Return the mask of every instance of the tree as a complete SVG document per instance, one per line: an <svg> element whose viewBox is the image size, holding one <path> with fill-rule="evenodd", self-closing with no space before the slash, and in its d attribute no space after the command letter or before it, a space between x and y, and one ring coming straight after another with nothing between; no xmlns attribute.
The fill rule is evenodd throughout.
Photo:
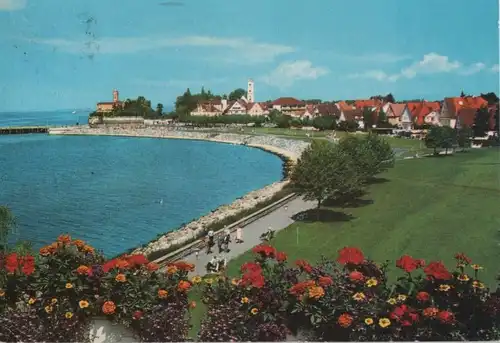
<svg viewBox="0 0 500 343"><path fill-rule="evenodd" d="M465 127L458 130L457 139L457 143L460 148L465 152L467 148L470 148L471 144L472 131L469 127Z"/></svg>
<svg viewBox="0 0 500 343"><path fill-rule="evenodd" d="M230 101L234 101L239 100L242 96L246 96L247 94L247 93L244 89L240 88L238 88L234 90L229 94L229 99Z"/></svg>
<svg viewBox="0 0 500 343"><path fill-rule="evenodd" d="M486 94L481 93L480 96L489 103L487 104L489 105L493 105L497 103L498 103L499 99L497 95L493 92L488 92L490 93L484 93Z"/></svg>
<svg viewBox="0 0 500 343"><path fill-rule="evenodd" d="M378 125L382 125L387 123L387 116L383 109L380 109L377 119L377 123Z"/></svg>
<svg viewBox="0 0 500 343"><path fill-rule="evenodd" d="M358 137L351 135L341 139L338 144L341 149L354 159L358 174L364 182L368 182L368 181L389 168L394 167L394 153L390 145L384 139L377 135L371 133L363 137Z"/></svg>
<svg viewBox="0 0 500 343"><path fill-rule="evenodd" d="M438 155L437 149L445 149L447 154L448 149L453 148L457 141L457 132L453 128L446 126L438 127L440 126L432 126L428 132L425 139L425 144L427 148L432 148L434 151L434 155Z"/></svg>
<svg viewBox="0 0 500 343"><path fill-rule="evenodd" d="M374 112L373 110L367 107L366 106L363 110L363 121L366 129L372 128L375 123L375 119Z"/></svg>
<svg viewBox="0 0 500 343"><path fill-rule="evenodd" d="M156 114L160 116L162 115L164 106L162 105L164 104L158 103L156 107Z"/></svg>
<svg viewBox="0 0 500 343"><path fill-rule="evenodd" d="M393 97L392 93L387 94L384 98L385 102L395 103L396 102L394 96Z"/></svg>
<svg viewBox="0 0 500 343"><path fill-rule="evenodd" d="M0 250L4 251L7 249L8 237L10 233L12 233L16 225L15 218L9 208L5 206L0 206Z"/></svg>
<svg viewBox="0 0 500 343"><path fill-rule="evenodd" d="M486 107L481 107L476 113L476 114L473 126L473 132L475 137L482 137L486 136L490 126L490 113Z"/></svg>
<svg viewBox="0 0 500 343"><path fill-rule="evenodd" d="M347 152L343 150L336 144L326 141L314 140L310 146L303 152L292 172L291 179L292 184L295 190L298 194L303 195L306 200L313 200L317 202L317 212L319 220L320 209L323 201L327 199L344 199L346 194L350 194L360 189L360 185L356 167L354 161Z"/></svg>
<svg viewBox="0 0 500 343"><path fill-rule="evenodd" d="M327 130L331 130L335 129L336 122L334 117L332 116L317 116L319 117L315 117L312 121L312 126L317 129L321 131Z"/></svg>

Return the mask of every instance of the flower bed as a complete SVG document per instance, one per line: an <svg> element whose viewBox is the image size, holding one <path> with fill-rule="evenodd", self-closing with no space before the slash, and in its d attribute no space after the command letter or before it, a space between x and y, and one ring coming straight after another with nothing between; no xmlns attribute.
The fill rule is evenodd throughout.
<svg viewBox="0 0 500 343"><path fill-rule="evenodd" d="M188 301L188 292L195 287L201 287L208 310L199 333L201 341L282 341L299 332L306 338L324 341L451 340L487 340L499 338L500 313L500 291L492 292L480 280L481 267L462 254L456 254L457 267L451 272L440 262L426 262L404 255L395 264L405 274L394 283L389 283L386 276L387 265L379 265L367 259L359 249L348 247L340 250L337 261L324 260L314 266L304 260L288 263L286 254L266 245L254 247L255 261L241 265L241 277L231 280L223 276L187 279L194 266L188 263L176 262L161 270L142 255L126 255L108 261L84 242L62 234L55 243L41 249L37 256L19 256L14 252L0 258L0 341L65 341L93 341L89 334L97 319L104 317L114 323L125 326L141 341L188 341L190 310L197 305Z"/></svg>

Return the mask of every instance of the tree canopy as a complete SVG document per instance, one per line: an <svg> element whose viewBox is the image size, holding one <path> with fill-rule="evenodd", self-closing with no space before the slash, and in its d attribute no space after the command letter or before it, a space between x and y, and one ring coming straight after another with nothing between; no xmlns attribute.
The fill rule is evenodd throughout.
<svg viewBox="0 0 500 343"><path fill-rule="evenodd" d="M485 107L481 107L476 113L474 122L473 127L473 133L475 137L482 137L486 136L488 129L489 131L490 123L490 116L491 116L487 108Z"/></svg>

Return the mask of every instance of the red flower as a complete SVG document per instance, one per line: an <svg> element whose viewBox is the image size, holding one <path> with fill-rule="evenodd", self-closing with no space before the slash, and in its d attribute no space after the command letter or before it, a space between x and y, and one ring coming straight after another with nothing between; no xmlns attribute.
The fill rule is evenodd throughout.
<svg viewBox="0 0 500 343"><path fill-rule="evenodd" d="M29 276L30 275L34 272L35 268L35 260L33 256L28 255L23 257L22 264L23 264L22 271L25 275Z"/></svg>
<svg viewBox="0 0 500 343"><path fill-rule="evenodd" d="M258 272L254 271L255 272L248 272L243 275L241 279L241 284L245 286L249 286L250 285L256 288L262 288L265 284L265 279L259 270Z"/></svg>
<svg viewBox="0 0 500 343"><path fill-rule="evenodd" d="M460 263L468 265L473 261L470 258L463 253L458 253L453 257Z"/></svg>
<svg viewBox="0 0 500 343"><path fill-rule="evenodd" d="M329 277L327 276L323 276L319 278L318 282L319 286L323 287L327 287L333 284L333 280Z"/></svg>
<svg viewBox="0 0 500 343"><path fill-rule="evenodd" d="M416 269L423 266L425 262L423 260L413 259L411 256L407 255L403 255L400 259L396 261L396 266L401 269L402 269L407 272L410 273Z"/></svg>
<svg viewBox="0 0 500 343"><path fill-rule="evenodd" d="M8 273L14 273L17 269L19 265L19 261L18 257L16 253L12 253L8 255L7 254L5 261L5 267Z"/></svg>
<svg viewBox="0 0 500 343"><path fill-rule="evenodd" d="M285 252L277 252L276 256L276 260L281 263L286 261L287 260L287 256Z"/></svg>
<svg viewBox="0 0 500 343"><path fill-rule="evenodd" d="M294 285L289 289L289 293L293 295L298 296L302 295L306 290L312 287L315 287L316 285L315 281L311 280L305 280L307 281L300 282Z"/></svg>
<svg viewBox="0 0 500 343"><path fill-rule="evenodd" d="M353 282L360 282L364 280L364 276L361 272L357 271L354 271L349 274L349 279Z"/></svg>
<svg viewBox="0 0 500 343"><path fill-rule="evenodd" d="M246 262L248 263L244 263L241 267L241 270L243 273L248 272L259 272L259 274L262 270L261 266L259 264L252 262Z"/></svg>
<svg viewBox="0 0 500 343"><path fill-rule="evenodd" d="M365 259L363 252L359 249L355 247L343 247L345 248L338 250L339 255L337 259L337 262L344 265L347 264L351 264L358 265L363 263Z"/></svg>
<svg viewBox="0 0 500 343"><path fill-rule="evenodd" d="M126 260L132 267L143 265L144 265L150 262L148 260L144 255L140 254L135 254L127 257Z"/></svg>
<svg viewBox="0 0 500 343"><path fill-rule="evenodd" d="M414 322L418 322L419 320L419 315L416 313L412 312L408 314L412 321Z"/></svg>
<svg viewBox="0 0 500 343"><path fill-rule="evenodd" d="M403 320L401 323L402 326L407 327L412 325L412 324L411 322L407 320Z"/></svg>
<svg viewBox="0 0 500 343"><path fill-rule="evenodd" d="M307 273L311 273L313 269L312 268L312 267L307 261L303 260L297 260L295 263L297 266Z"/></svg>
<svg viewBox="0 0 500 343"><path fill-rule="evenodd" d="M271 258L275 256L276 252L276 250L274 247L267 245L262 244L254 247L252 250L254 253L259 254L263 257L267 257Z"/></svg>
<svg viewBox="0 0 500 343"><path fill-rule="evenodd" d="M432 277L438 280L447 280L451 279L452 275L451 274L446 268L442 262L438 262L434 261L435 262L430 262L427 267L423 268L425 273L429 278Z"/></svg>
<svg viewBox="0 0 500 343"><path fill-rule="evenodd" d="M423 302L428 301L430 298L430 294L424 291L420 291L422 292L418 292L416 296L416 299Z"/></svg>
<svg viewBox="0 0 500 343"><path fill-rule="evenodd" d="M140 320L143 316L143 312L141 311L135 311L133 314L133 319L136 320Z"/></svg>
<svg viewBox="0 0 500 343"><path fill-rule="evenodd" d="M103 264L102 267L103 271L106 273L110 270L115 268L116 266L116 259L112 259Z"/></svg>
<svg viewBox="0 0 500 343"><path fill-rule="evenodd" d="M194 271L195 267L193 264L185 262L186 261L178 261L173 264L178 270L189 272Z"/></svg>
<svg viewBox="0 0 500 343"><path fill-rule="evenodd" d="M454 317L453 313L450 312L445 310L446 311L440 311L437 316L438 319L443 323L451 323L454 321Z"/></svg>

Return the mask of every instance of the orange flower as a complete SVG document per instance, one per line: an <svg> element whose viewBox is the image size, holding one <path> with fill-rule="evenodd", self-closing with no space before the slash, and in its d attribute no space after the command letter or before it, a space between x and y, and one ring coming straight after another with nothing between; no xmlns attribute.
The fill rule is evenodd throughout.
<svg viewBox="0 0 500 343"><path fill-rule="evenodd" d="M0 289L0 297L4 297L5 295L5 291L2 289Z"/></svg>
<svg viewBox="0 0 500 343"><path fill-rule="evenodd" d="M318 299L324 296L325 293L323 288L319 286L315 286L310 288L309 289L309 297L314 299Z"/></svg>
<svg viewBox="0 0 500 343"><path fill-rule="evenodd" d="M73 284L71 283L66 283L65 288L68 289L72 289L73 288Z"/></svg>
<svg viewBox="0 0 500 343"><path fill-rule="evenodd" d="M120 273L121 274L117 274L115 278L116 281L119 282L123 283L127 281L127 279L125 275Z"/></svg>
<svg viewBox="0 0 500 343"><path fill-rule="evenodd" d="M168 295L168 291L161 289L159 289L158 292L158 297L162 299L166 298Z"/></svg>
<svg viewBox="0 0 500 343"><path fill-rule="evenodd" d="M192 309L196 308L196 302L195 301L191 301L189 305L190 308Z"/></svg>
<svg viewBox="0 0 500 343"><path fill-rule="evenodd" d="M341 327L345 328L349 327L352 323L353 321L353 317L350 315L346 313L344 313L339 317L337 322Z"/></svg>
<svg viewBox="0 0 500 343"><path fill-rule="evenodd" d="M153 262L151 262L146 265L147 270L151 272L155 271L159 269L159 265Z"/></svg>
<svg viewBox="0 0 500 343"><path fill-rule="evenodd" d="M114 313L116 309L116 306L114 302L112 301L107 301L103 304L102 309L103 313L108 315Z"/></svg>
<svg viewBox="0 0 500 343"><path fill-rule="evenodd" d="M189 290L190 286L191 288L191 283L187 281L181 280L178 285L178 290L182 292Z"/></svg>
<svg viewBox="0 0 500 343"><path fill-rule="evenodd" d="M80 300L79 303L79 307L83 309L83 308L87 308L89 305L88 301L84 300Z"/></svg>
<svg viewBox="0 0 500 343"><path fill-rule="evenodd" d="M77 269L78 270L76 270L79 275L88 275L90 270L90 268L84 265L80 265Z"/></svg>
<svg viewBox="0 0 500 343"><path fill-rule="evenodd" d="M327 287L333 284L333 279L332 281L331 277L325 276L319 277L318 284L323 287Z"/></svg>
<svg viewBox="0 0 500 343"><path fill-rule="evenodd" d="M76 247L80 249L84 247L85 246L85 242L82 240L76 239L78 240L73 240L72 244L76 246Z"/></svg>
<svg viewBox="0 0 500 343"><path fill-rule="evenodd" d="M51 252L48 247L42 247L41 249L40 247L39 254L42 256L47 256L51 254Z"/></svg>
<svg viewBox="0 0 500 343"><path fill-rule="evenodd" d="M130 265L127 260L122 259L118 258L120 259L116 259L115 263L115 267L119 269L125 269L129 267Z"/></svg>
<svg viewBox="0 0 500 343"><path fill-rule="evenodd" d="M433 307L429 307L423 310L423 315L427 317L435 317L439 312L440 311L436 308Z"/></svg>
<svg viewBox="0 0 500 343"><path fill-rule="evenodd" d="M95 251L94 248L88 245L84 245L84 247L82 249L83 252L91 254L94 254Z"/></svg>
<svg viewBox="0 0 500 343"><path fill-rule="evenodd" d="M305 291L312 287L316 286L316 285L315 281L311 280L305 280L307 281L300 282L296 284L289 289L289 293L293 295L298 296L302 295Z"/></svg>
<svg viewBox="0 0 500 343"><path fill-rule="evenodd" d="M63 234L61 235L57 238L58 243L59 242L65 244L67 244L71 242L71 236L67 234Z"/></svg>
<svg viewBox="0 0 500 343"><path fill-rule="evenodd" d="M178 269L182 271L186 271L189 272L194 271L195 267L193 264L182 261L179 261L174 264L177 268Z"/></svg>
<svg viewBox="0 0 500 343"><path fill-rule="evenodd" d="M46 247L50 254L52 254L56 252L59 247L59 243L55 242L47 246Z"/></svg>
<svg viewBox="0 0 500 343"><path fill-rule="evenodd" d="M178 269L175 265L169 265L167 268L167 273L171 275L176 273Z"/></svg>

